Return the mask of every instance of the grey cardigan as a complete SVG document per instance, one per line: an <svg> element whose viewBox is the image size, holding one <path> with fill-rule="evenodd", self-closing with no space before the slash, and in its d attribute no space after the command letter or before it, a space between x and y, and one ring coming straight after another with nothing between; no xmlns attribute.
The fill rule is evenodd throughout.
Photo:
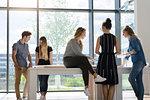
<svg viewBox="0 0 150 100"><path fill-rule="evenodd" d="M73 56L85 56L86 58L86 55L82 54L82 49L80 44L79 46L77 39L73 38L68 42L66 49L64 56L64 57Z"/></svg>

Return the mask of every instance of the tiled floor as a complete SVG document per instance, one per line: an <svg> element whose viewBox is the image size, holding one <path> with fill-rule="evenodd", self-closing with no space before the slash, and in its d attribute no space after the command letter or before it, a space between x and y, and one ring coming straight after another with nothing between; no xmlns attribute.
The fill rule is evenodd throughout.
<svg viewBox="0 0 150 100"><path fill-rule="evenodd" d="M47 96L47 100L88 100L88 99L84 94L83 92L51 92L53 93L48 93ZM15 97L15 93L11 93L7 94L3 93L0 93L0 100L16 100ZM127 92L123 92L123 100L137 100L134 95L133 91L125 91ZM150 100L150 96L146 95L144 96L144 100ZM40 95L41 94L37 94L38 99Z"/></svg>

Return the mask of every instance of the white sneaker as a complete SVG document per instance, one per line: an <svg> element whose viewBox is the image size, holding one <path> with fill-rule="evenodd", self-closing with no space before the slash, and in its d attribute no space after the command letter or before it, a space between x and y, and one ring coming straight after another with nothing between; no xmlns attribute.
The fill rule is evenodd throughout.
<svg viewBox="0 0 150 100"><path fill-rule="evenodd" d="M84 92L86 95L87 96L91 96L89 89L90 88L86 88L84 91Z"/></svg>
<svg viewBox="0 0 150 100"><path fill-rule="evenodd" d="M17 100L22 100L22 98L17 98Z"/></svg>
<svg viewBox="0 0 150 100"><path fill-rule="evenodd" d="M106 81L106 78L104 78L99 75L97 75L97 77L93 80L96 82L101 82Z"/></svg>
<svg viewBox="0 0 150 100"><path fill-rule="evenodd" d="M46 100L46 97L44 96L40 96L40 100Z"/></svg>

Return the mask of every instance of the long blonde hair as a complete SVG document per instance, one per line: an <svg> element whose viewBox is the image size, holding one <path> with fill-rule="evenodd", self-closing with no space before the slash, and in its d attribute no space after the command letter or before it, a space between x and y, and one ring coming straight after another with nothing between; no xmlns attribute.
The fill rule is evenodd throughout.
<svg viewBox="0 0 150 100"><path fill-rule="evenodd" d="M86 31L86 29L81 27L80 27L78 28L77 29L74 35L75 40L76 39L82 35L82 33ZM83 48L83 44L81 40L79 42L81 46L82 50Z"/></svg>
<svg viewBox="0 0 150 100"><path fill-rule="evenodd" d="M138 36L134 33L133 29L128 25L126 25L123 30L124 31L129 32L127 33L131 36L133 36L140 40Z"/></svg>
<svg viewBox="0 0 150 100"><path fill-rule="evenodd" d="M40 44L39 49L39 59L49 60L48 59L48 51L47 44L47 40L44 36L39 39L42 41L42 47Z"/></svg>

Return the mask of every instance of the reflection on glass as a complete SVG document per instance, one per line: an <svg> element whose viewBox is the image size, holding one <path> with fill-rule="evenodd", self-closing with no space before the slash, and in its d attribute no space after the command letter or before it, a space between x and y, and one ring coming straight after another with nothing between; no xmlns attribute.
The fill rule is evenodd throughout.
<svg viewBox="0 0 150 100"><path fill-rule="evenodd" d="M115 9L115 0L93 0L94 4L94 9Z"/></svg>
<svg viewBox="0 0 150 100"><path fill-rule="evenodd" d="M0 37L1 35L0 40L0 92L6 92L6 83L7 85L6 80L7 73L6 75L7 69L7 12L5 11L0 11Z"/></svg>
<svg viewBox="0 0 150 100"><path fill-rule="evenodd" d="M110 18L112 21L112 26L111 33L115 35L115 14L113 13L94 13L94 50L95 52L96 42L97 42L97 38L103 34L102 29L101 31L102 23L108 18ZM98 56L98 55L94 53L96 55L94 56L96 60L94 63L95 64L97 64L98 60L97 62Z"/></svg>
<svg viewBox="0 0 150 100"><path fill-rule="evenodd" d="M33 8L37 7L37 0L9 0L10 6L11 7L35 7ZM6 0L6 1L7 1L8 0Z"/></svg>
<svg viewBox="0 0 150 100"><path fill-rule="evenodd" d="M122 10L134 10L134 1L130 2L132 0L120 0L121 2L121 7L123 7Z"/></svg>
<svg viewBox="0 0 150 100"><path fill-rule="evenodd" d="M20 38L21 40L21 35L23 31L27 30L31 32L32 33L30 41L28 42L29 46L29 50L32 56L33 65L34 65L35 53L35 49L37 44L36 41L37 41L36 38L37 38L36 35L37 34L36 29L36 12L32 11L10 11L10 28L9 49L10 58L8 59L10 59L9 66L9 89L10 91L14 91L15 76L14 71L14 66L13 62L11 58L12 51L12 47L13 43L16 43ZM22 77L22 81L20 87L22 91L23 87L23 86L25 79L26 78Z"/></svg>
<svg viewBox="0 0 150 100"><path fill-rule="evenodd" d="M39 7L42 8L71 8L78 9L76 8L81 9L87 9L88 7L88 0L39 0Z"/></svg>

